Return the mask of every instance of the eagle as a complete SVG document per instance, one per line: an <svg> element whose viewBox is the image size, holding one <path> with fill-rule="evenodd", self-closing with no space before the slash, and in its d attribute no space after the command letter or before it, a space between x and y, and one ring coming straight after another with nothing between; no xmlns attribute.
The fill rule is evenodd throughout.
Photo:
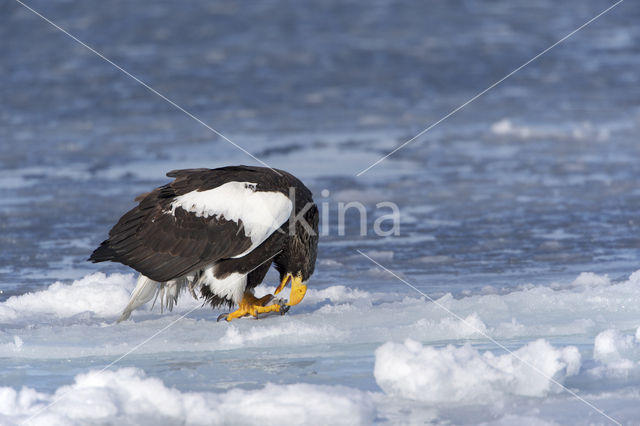
<svg viewBox="0 0 640 426"><path fill-rule="evenodd" d="M187 169L171 171L166 175L174 180L136 198L138 205L123 215L109 233L109 237L90 255L89 262L115 261L129 266L141 274L119 321L128 319L132 311L160 295L161 307L171 310L182 291L188 289L193 296L202 298L214 308L238 305L236 310L219 316L218 321L270 313L286 313L290 307L301 302L306 293L308 280L314 271L317 254L318 234L318 211L310 190L297 178L283 170L246 166L231 166L213 169ZM273 264L279 273L280 281L274 293L258 298L254 295L254 288L261 283ZM275 297L288 283L292 283L289 300Z"/></svg>

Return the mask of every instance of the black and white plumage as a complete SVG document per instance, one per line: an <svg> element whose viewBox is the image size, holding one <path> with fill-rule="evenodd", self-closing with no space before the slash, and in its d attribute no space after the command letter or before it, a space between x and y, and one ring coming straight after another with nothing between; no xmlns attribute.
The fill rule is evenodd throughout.
<svg viewBox="0 0 640 426"><path fill-rule="evenodd" d="M314 271L318 238L318 210L307 187L292 175L284 171L258 167L232 166L215 169L192 169L171 171L166 175L175 179L171 182L137 198L139 205L125 214L111 230L108 238L94 251L89 260L94 262L115 261L130 266L141 274L131 299L121 318L126 320L132 311L159 294L163 305L171 309L182 289L189 288L195 296L194 288L213 306L239 304L252 294L245 294L261 283L273 263L281 276L281 284L276 293L286 284L287 276L293 283L304 284Z"/></svg>

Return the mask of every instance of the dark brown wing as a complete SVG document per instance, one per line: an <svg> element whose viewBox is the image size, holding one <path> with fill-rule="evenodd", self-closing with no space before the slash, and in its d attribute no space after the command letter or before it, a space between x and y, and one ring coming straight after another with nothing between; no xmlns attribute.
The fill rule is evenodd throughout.
<svg viewBox="0 0 640 426"><path fill-rule="evenodd" d="M236 256L251 247L251 239L245 235L241 228L242 222L238 223L214 216L210 217L199 217L182 209L175 209L175 214L167 214L171 201L175 195L170 186L168 185L152 192L143 199L139 205L124 215L109 233L109 239L105 241L91 254L90 261L97 262L111 260L130 266L155 281L163 282L183 275L205 264L224 258Z"/></svg>

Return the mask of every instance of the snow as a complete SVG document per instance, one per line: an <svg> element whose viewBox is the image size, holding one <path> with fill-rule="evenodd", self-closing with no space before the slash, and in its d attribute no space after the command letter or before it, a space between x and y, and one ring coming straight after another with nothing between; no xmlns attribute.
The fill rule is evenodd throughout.
<svg viewBox="0 0 640 426"><path fill-rule="evenodd" d="M56 319L69 318L81 313L88 313L100 317L111 317L119 314L129 300L130 293L133 288L133 274L112 274L108 276L102 273L94 273L74 282L70 285L59 282L54 283L44 290L11 297L4 302L0 303L0 323L7 323L17 321L22 322L26 320L33 321L44 318L49 319Z"/></svg>
<svg viewBox="0 0 640 426"><path fill-rule="evenodd" d="M240 321L240 340L250 346L258 340L253 335L293 337L294 330L306 330L297 334L297 339L332 338L339 342L386 342L386 336L396 339L414 338L424 343L470 338L483 339L483 332L496 339L533 339L539 336L594 335L610 328L613 321L619 329L635 329L640 315L640 273L636 272L626 280L614 283L604 276L595 274L582 274L575 280L565 285L528 285L505 294L476 294L460 298L445 294L436 299L437 304L431 303L416 293L405 293L401 283L392 283L397 292L371 292L339 285L314 290L312 282L303 304L291 310L284 322L273 318L263 321ZM31 329L26 326L35 321L52 326L72 325L91 328L104 323L103 332L120 327L145 327L167 322L199 306L200 302L184 293L172 313L161 314L159 309L150 307L134 312L132 324L112 324L127 303L135 282L133 274L110 274L94 273L68 284L56 282L44 290L12 297L0 303L0 323L16 326L27 335L41 332L42 328ZM183 326L192 321L214 321L218 314L207 307L195 310L193 318L185 318ZM230 328L218 326L204 339L210 346ZM193 344L193 340L175 335L177 346L186 349ZM274 288L262 285L255 290L258 297L271 292ZM448 309L465 321L450 315ZM69 333L64 327L56 333ZM24 338L24 351L29 342Z"/></svg>
<svg viewBox="0 0 640 426"><path fill-rule="evenodd" d="M125 368L114 371L103 371L93 370L75 377L73 384L61 387L51 394L38 392L31 388L25 387L17 391L9 387L0 387L0 422L7 425L27 422L32 425L73 424L100 424L104 423L130 425L179 424L196 425L239 425L248 424L279 425L286 424L299 425L312 424L322 419L322 423L340 425L371 425L374 411L371 397L365 393L338 386L316 386L304 384L281 385L269 384L257 390L234 389L224 393L194 392L183 392L167 386L159 379L147 376L141 369Z"/></svg>
<svg viewBox="0 0 640 426"><path fill-rule="evenodd" d="M255 425L258 419L233 417L257 412L247 407L261 407L274 422L294 418L304 423L322 414L330 423L417 422L427 419L463 422L487 404L492 409L476 417L477 422L508 423L517 419L528 422L571 421L567 410L581 410L587 423L603 423L607 419L563 391L562 385L591 400L618 420L635 419L638 413L630 407L640 401L640 271L616 282L603 275L584 272L569 282L522 286L504 294L474 294L464 297L440 296L436 302L460 317L462 321L417 294L398 291L375 292L338 285L309 290L305 302L281 316L216 323L217 313L184 296L171 314L148 308L133 313L131 322L114 323L136 281L132 274L92 274L68 284L56 282L44 290L10 298L1 303L0 362L4 363L0 404L5 422L19 422L69 390L74 392L41 414L38 421L77 424L108 419L172 423L180 419L195 425L207 418ZM63 362L68 372L45 384L36 379L39 374L18 367L26 363L53 368ZM512 354L490 342L485 335L502 342ZM273 289L263 284L256 293L265 294ZM109 370L99 370L118 360ZM523 400L529 408L521 412Z"/></svg>
<svg viewBox="0 0 640 426"><path fill-rule="evenodd" d="M581 367L580 355L576 347L570 346L560 349L556 349L543 339L536 340L511 353L497 356L489 351L481 353L469 344L459 347L449 345L440 349L424 345L408 338L403 344L387 343L377 349L374 373L378 385L388 394L430 403L447 402L486 402L504 398L505 394L538 397L563 391L559 384L563 383L565 377L576 375Z"/></svg>
<svg viewBox="0 0 640 426"><path fill-rule="evenodd" d="M589 122L585 122L565 127L557 127L533 125L519 125L515 124L507 117L495 122L491 126L491 130L495 135L511 137L518 139L538 139L549 138L575 140L579 141L588 139L604 141L608 140L610 136L606 129L599 129Z"/></svg>
<svg viewBox="0 0 640 426"><path fill-rule="evenodd" d="M617 376L625 376L640 366L640 326L633 335L624 334L618 330L612 329L605 330L597 335L594 342L594 346L593 359L602 363L602 368L594 369L594 374L601 374Z"/></svg>

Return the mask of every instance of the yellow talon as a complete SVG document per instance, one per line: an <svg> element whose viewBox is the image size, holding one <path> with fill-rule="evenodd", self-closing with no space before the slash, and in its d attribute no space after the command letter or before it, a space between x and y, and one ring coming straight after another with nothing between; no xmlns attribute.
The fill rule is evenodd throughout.
<svg viewBox="0 0 640 426"><path fill-rule="evenodd" d="M228 314L223 314L218 317L218 321L224 319L228 321L250 315L257 318L259 314L274 312L286 313L290 306L296 305L302 301L306 293L307 287L303 282L301 275L294 275L287 273L273 293L277 294L282 291L288 282L291 281L291 290L289 300L287 304L276 303L267 305L275 297L270 294L258 299L248 290L244 292L242 299L237 310Z"/></svg>
<svg viewBox="0 0 640 426"><path fill-rule="evenodd" d="M272 300L274 296L270 294L258 299L249 291L245 291L242 299L237 310L228 314L223 314L218 317L218 321L224 319L228 321L250 315L255 317L259 314L273 312L281 312L281 305L276 303L271 305L264 306ZM287 311L284 309L283 313Z"/></svg>

